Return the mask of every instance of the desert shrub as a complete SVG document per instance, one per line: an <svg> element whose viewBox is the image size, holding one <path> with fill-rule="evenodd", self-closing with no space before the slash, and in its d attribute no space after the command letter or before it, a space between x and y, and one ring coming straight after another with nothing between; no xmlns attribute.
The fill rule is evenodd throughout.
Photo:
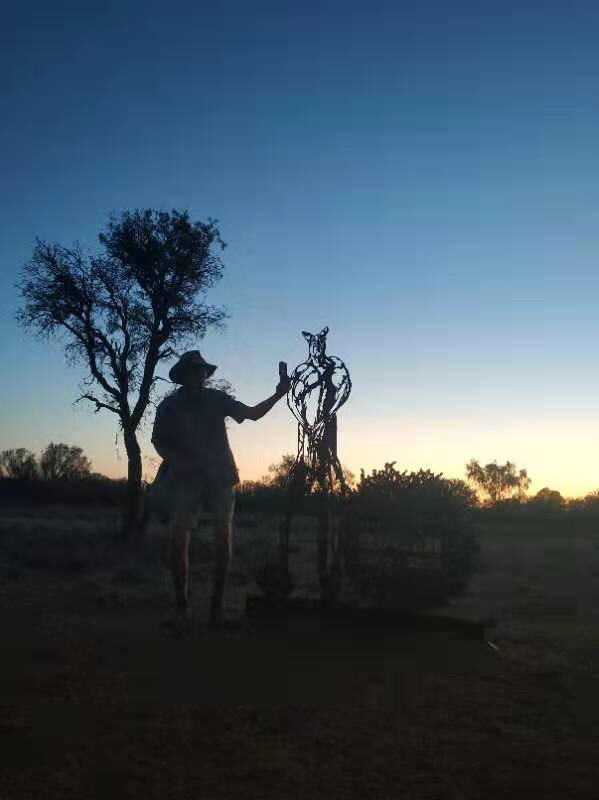
<svg viewBox="0 0 599 800"><path fill-rule="evenodd" d="M599 492L592 492L583 497L569 500L566 505L566 516L569 521L576 522L585 525L591 525L595 526L599 525Z"/></svg>
<svg viewBox="0 0 599 800"><path fill-rule="evenodd" d="M561 494L556 490L552 490L546 487L528 500L527 506L529 509L538 513L550 515L553 514L560 514L564 511L566 506L565 501Z"/></svg>
<svg viewBox="0 0 599 800"><path fill-rule="evenodd" d="M247 526L248 520L244 520L245 535L238 537L235 549L235 562L237 569L255 583L264 596L272 600L283 600L293 591L293 583L289 574L285 575L280 568L280 553L278 545L278 536L270 523L263 521L254 526Z"/></svg>
<svg viewBox="0 0 599 800"><path fill-rule="evenodd" d="M378 601L393 601L404 607L431 607L441 605L464 589L474 568L474 558L477 548L472 525L472 511L476 500L474 492L462 481L446 479L427 470L409 473L396 470L394 461L368 475L362 471L359 484L348 500L345 520L344 553L346 570L355 587L363 594Z"/></svg>
<svg viewBox="0 0 599 800"><path fill-rule="evenodd" d="M260 481L245 481L237 488L236 497L236 508L239 513L275 516L285 513L289 507L289 503L291 499L294 513L303 514L313 514L318 512L318 499L313 495L297 496L289 497L286 487L273 482L267 483Z"/></svg>
<svg viewBox="0 0 599 800"><path fill-rule="evenodd" d="M236 495L236 509L238 513L249 514L277 515L283 512L285 508L285 497L284 490L279 486L256 481L245 481L237 488Z"/></svg>

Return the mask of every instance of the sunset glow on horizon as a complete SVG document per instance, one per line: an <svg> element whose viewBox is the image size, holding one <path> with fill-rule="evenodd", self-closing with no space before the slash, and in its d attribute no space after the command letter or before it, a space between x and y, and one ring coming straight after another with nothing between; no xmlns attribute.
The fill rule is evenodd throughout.
<svg viewBox="0 0 599 800"><path fill-rule="evenodd" d="M565 498L581 497L599 488L599 477L593 483L593 476L597 473L596 456L599 445L599 424L591 425L514 427L509 430L490 429L479 422L464 428L459 424L452 427L431 426L426 420L407 419L397 420L397 429L390 431L382 430L376 419L353 420L353 429L340 420L341 461L358 479L362 468L366 473L382 468L386 462L396 461L396 469L407 470L430 469L451 478L465 479L465 465L472 457L484 464L495 460L501 463L510 460L520 469L526 469L531 480L530 496L545 487L559 490ZM229 437L242 480L259 480L268 474L268 466L278 462L285 453L295 454L296 428L290 414L288 419L278 411L276 421L246 422L239 426L231 420L228 425ZM94 460L94 469L115 478L126 477L126 459L121 445L119 462L116 447ZM144 473L147 479L151 479L160 460L151 444L144 438Z"/></svg>

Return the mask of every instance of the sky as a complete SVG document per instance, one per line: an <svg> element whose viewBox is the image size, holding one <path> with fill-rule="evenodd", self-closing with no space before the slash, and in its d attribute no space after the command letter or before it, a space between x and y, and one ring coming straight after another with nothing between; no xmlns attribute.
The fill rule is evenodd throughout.
<svg viewBox="0 0 599 800"><path fill-rule="evenodd" d="M400 469L426 468L463 478L467 461L512 461L529 472L534 492L547 485L571 497L599 488L599 147L599 1L377 0L265 0L216 2L22 2L5 8L0 33L0 212L0 449L22 446L38 452L51 440L82 446L97 470L116 477L126 474L126 455L113 417L73 403L85 371L66 365L61 340L39 341L19 328L14 318L21 299L15 286L37 238L98 251L97 237L111 213L136 208L187 209L194 220L217 219L225 242L223 278L207 298L229 312L227 327L195 343L244 403L255 404L273 392L279 359L294 367L308 354L300 331L329 327L328 352L347 361L354 391L339 415L340 460L357 474L394 460ZM230 423L229 434L242 479L257 478L297 444L294 422L283 401L261 422ZM152 477L158 462L149 439L152 418L141 433L146 477Z"/></svg>

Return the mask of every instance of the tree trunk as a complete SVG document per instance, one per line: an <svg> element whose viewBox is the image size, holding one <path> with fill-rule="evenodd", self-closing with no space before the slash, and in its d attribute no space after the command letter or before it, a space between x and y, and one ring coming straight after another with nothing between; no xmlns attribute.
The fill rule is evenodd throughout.
<svg viewBox="0 0 599 800"><path fill-rule="evenodd" d="M124 427L124 441L128 459L127 489L122 521L121 535L123 539L132 539L139 529L143 510L142 479L142 467L141 452L134 429Z"/></svg>

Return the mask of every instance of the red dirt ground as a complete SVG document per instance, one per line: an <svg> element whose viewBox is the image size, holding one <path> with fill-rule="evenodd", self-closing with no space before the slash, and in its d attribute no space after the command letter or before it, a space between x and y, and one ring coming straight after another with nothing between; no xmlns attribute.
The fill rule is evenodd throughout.
<svg viewBox="0 0 599 800"><path fill-rule="evenodd" d="M390 627L375 630L307 621L282 623L248 622L236 631L213 632L198 623L191 637L175 637L159 628L160 609L140 604L123 610L98 607L58 580L35 578L0 585L2 645L0 668L0 800L124 798L146 799L213 798L470 798L474 800L539 797L572 800L599 797L598 681L566 674L534 673L517 667L485 644L440 634L409 634Z"/></svg>

